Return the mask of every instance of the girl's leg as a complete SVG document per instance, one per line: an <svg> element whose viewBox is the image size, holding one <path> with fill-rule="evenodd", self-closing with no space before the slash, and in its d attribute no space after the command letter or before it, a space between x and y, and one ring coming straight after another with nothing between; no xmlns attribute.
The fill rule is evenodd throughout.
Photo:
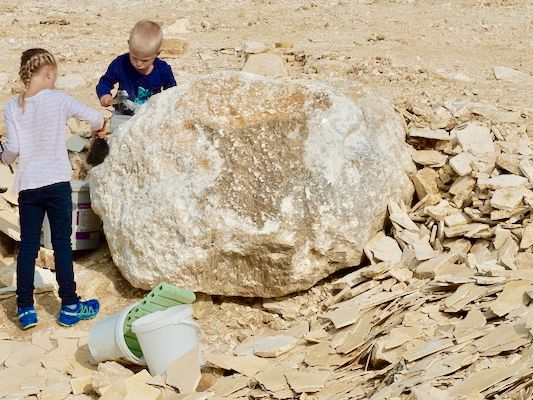
<svg viewBox="0 0 533 400"><path fill-rule="evenodd" d="M43 196L42 189L36 189L32 190L26 190L19 193L19 210L21 238L17 263L17 306L20 308L33 306L34 277L35 271L35 262L40 245L40 234L45 212L43 205Z"/></svg>
<svg viewBox="0 0 533 400"><path fill-rule="evenodd" d="M54 250L56 277L59 287L59 295L62 301L62 306L77 304L79 300L76 291L76 284L74 278L71 240L72 228L72 190L69 182L63 182L46 187L47 195L46 210L50 224L52 245Z"/></svg>

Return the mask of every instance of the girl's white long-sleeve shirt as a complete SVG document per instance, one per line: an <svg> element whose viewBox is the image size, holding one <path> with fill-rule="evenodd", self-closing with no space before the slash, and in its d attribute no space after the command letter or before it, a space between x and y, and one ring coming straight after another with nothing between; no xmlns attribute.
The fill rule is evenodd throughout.
<svg viewBox="0 0 533 400"><path fill-rule="evenodd" d="M70 181L72 172L65 141L66 123L68 118L74 118L86 121L90 124L93 131L99 130L103 125L103 117L101 113L84 105L65 93L57 90L43 89L33 96L25 98L25 107L23 112L18 102L18 98L13 99L7 103L4 110L7 138L1 158L4 163L11 164L19 157L13 189L15 194L23 190L38 188L56 183Z"/></svg>

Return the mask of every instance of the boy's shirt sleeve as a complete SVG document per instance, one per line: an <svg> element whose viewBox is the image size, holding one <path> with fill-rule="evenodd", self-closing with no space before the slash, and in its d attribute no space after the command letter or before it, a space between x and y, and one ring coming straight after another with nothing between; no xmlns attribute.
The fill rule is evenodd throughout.
<svg viewBox="0 0 533 400"><path fill-rule="evenodd" d="M171 66L169 64L165 63L167 68L165 70L163 86L163 89L168 89L168 88L176 86L177 84L173 74Z"/></svg>
<svg viewBox="0 0 533 400"><path fill-rule="evenodd" d="M7 139L5 144L3 145L4 151L2 152L1 161L6 164L11 164L15 161L18 156L19 152L19 144L18 137L14 123L11 114L8 109L8 107L4 110L4 114L6 129L6 135Z"/></svg>
<svg viewBox="0 0 533 400"><path fill-rule="evenodd" d="M109 66L105 74L100 78L99 82L96 87L96 91L98 98L100 98L105 95L110 93L114 86L119 80L119 73L118 68L119 58L113 60Z"/></svg>

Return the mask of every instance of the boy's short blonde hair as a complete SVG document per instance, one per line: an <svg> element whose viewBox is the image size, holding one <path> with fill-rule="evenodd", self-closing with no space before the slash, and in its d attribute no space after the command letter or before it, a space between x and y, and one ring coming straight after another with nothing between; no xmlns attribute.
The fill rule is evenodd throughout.
<svg viewBox="0 0 533 400"><path fill-rule="evenodd" d="M148 53L156 54L160 51L163 35L161 27L155 22L148 20L141 20L135 24L130 34L129 44L132 48Z"/></svg>

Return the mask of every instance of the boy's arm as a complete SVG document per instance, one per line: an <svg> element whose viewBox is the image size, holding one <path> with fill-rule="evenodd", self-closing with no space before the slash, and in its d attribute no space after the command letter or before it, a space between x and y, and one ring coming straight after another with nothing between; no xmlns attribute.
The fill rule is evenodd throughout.
<svg viewBox="0 0 533 400"><path fill-rule="evenodd" d="M168 88L176 86L176 82L170 65L166 64L167 68L165 70L164 76L163 89L168 89Z"/></svg>
<svg viewBox="0 0 533 400"><path fill-rule="evenodd" d="M99 82L96 87L96 92L102 106L107 106L111 105L112 96L111 95L111 91L116 83L119 81L117 66L118 61L116 58L109 66L105 74L100 78Z"/></svg>
<svg viewBox="0 0 533 400"><path fill-rule="evenodd" d="M6 108L4 112L6 131L7 140L3 147L4 149L1 155L1 161L6 164L11 164L15 161L18 156L19 152L19 145L18 138L12 118L8 110Z"/></svg>

